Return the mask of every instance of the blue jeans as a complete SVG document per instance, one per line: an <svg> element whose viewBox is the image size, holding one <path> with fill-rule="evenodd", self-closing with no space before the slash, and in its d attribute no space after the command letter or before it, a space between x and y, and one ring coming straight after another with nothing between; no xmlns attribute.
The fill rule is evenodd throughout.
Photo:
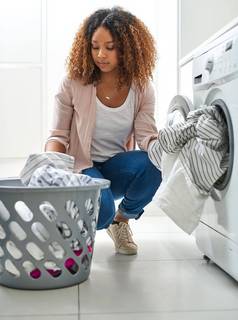
<svg viewBox="0 0 238 320"><path fill-rule="evenodd" d="M111 184L109 189L102 190L101 199L101 205L98 219L97 228L98 230L109 227L115 215L115 205L114 200L122 199L118 207L123 216L129 219L133 218L138 219L144 211L143 209L152 199L161 182L161 173L151 162L148 157L147 152L136 150L134 151L122 152L109 159L104 162L94 162L94 166L83 170L82 173L95 178L104 178L110 180Z"/></svg>

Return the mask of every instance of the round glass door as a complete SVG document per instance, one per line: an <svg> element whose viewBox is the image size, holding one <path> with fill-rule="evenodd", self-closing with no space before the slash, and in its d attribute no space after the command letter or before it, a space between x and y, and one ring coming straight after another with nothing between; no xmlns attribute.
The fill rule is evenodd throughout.
<svg viewBox="0 0 238 320"><path fill-rule="evenodd" d="M223 117L225 122L227 126L228 134L228 153L226 159L224 159L227 164L227 170L225 174L220 178L218 179L214 185L214 188L221 190L225 189L225 188L229 182L232 172L233 165L234 147L234 141L232 123L228 109L225 103L222 99L217 99L211 102L210 105L216 106Z"/></svg>

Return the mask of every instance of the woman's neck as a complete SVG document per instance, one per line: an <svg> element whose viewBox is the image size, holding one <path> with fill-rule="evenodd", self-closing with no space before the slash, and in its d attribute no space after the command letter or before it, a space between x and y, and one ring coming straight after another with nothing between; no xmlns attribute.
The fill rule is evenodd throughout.
<svg viewBox="0 0 238 320"><path fill-rule="evenodd" d="M118 76L117 72L110 72L106 73L101 73L100 82L105 84L116 85L118 81Z"/></svg>

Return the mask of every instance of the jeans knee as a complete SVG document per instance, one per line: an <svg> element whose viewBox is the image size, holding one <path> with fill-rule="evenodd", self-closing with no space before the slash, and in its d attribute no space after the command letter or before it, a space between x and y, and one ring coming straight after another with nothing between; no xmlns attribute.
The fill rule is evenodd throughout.
<svg viewBox="0 0 238 320"><path fill-rule="evenodd" d="M137 162L140 167L146 171L151 172L153 172L154 175L158 177L161 177L161 173L153 164L149 158L147 152L142 152L140 155L140 157Z"/></svg>
<svg viewBox="0 0 238 320"><path fill-rule="evenodd" d="M161 172L158 168L157 169L154 165L150 160L147 153L145 153L145 155L143 157L143 163L144 173L146 177L150 180L151 185L153 185L156 187L158 187L161 183L162 179Z"/></svg>
<svg viewBox="0 0 238 320"><path fill-rule="evenodd" d="M150 162L147 152L143 151L141 151L137 153L135 158L133 162L134 162L134 164L137 169L137 170L142 171L146 169L150 166Z"/></svg>

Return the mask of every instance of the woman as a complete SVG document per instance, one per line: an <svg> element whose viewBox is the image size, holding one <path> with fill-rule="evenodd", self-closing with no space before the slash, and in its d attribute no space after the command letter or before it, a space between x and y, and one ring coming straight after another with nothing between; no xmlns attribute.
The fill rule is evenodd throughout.
<svg viewBox="0 0 238 320"><path fill-rule="evenodd" d="M53 125L50 136L46 144L46 151L54 151L66 153L75 157L75 170L93 177L109 179L111 183L110 189L103 191L97 229L107 228L108 233L114 242L116 252L123 254L137 254L137 246L133 240L128 220L133 218L138 219L143 212L143 208L150 202L161 181L160 171L155 168L148 158L146 151L151 141L157 138L157 131L154 118L154 90L150 82L155 63L156 53L153 39L143 22L130 13L118 7L98 10L85 20L76 34L67 63L67 76L62 82L56 97ZM114 200L122 199L115 214ZM141 150L135 150L136 143Z"/></svg>

